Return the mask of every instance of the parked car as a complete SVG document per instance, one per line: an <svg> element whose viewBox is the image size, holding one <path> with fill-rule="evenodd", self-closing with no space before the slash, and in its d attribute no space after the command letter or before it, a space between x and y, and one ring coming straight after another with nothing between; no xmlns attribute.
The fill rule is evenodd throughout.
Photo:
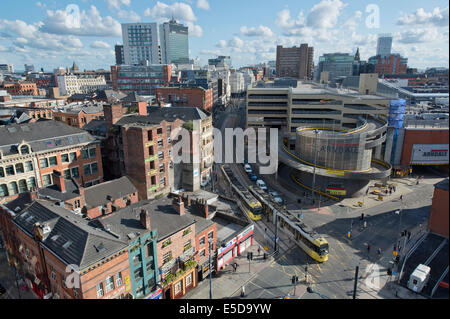
<svg viewBox="0 0 450 319"><path fill-rule="evenodd" d="M262 180L257 180L256 183L259 188L264 191L267 191L268 190L266 185L264 181Z"/></svg>
<svg viewBox="0 0 450 319"><path fill-rule="evenodd" d="M247 174L252 174L252 169L250 165L251 164L245 164L244 166L244 170L245 170Z"/></svg>
<svg viewBox="0 0 450 319"><path fill-rule="evenodd" d="M283 200L281 196L276 192L270 192L271 197L274 202L280 205L282 205L284 201Z"/></svg>
<svg viewBox="0 0 450 319"><path fill-rule="evenodd" d="M256 174L250 174L250 180L253 181L257 181L258 177Z"/></svg>

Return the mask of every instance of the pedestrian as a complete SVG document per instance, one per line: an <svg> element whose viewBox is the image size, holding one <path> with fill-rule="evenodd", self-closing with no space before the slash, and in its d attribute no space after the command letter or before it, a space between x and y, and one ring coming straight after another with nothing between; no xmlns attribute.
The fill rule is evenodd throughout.
<svg viewBox="0 0 450 319"><path fill-rule="evenodd" d="M370 249L371 247L368 243L367 248L368 254L370 254Z"/></svg>
<svg viewBox="0 0 450 319"><path fill-rule="evenodd" d="M363 226L365 230L367 227L367 221L364 221L364 222Z"/></svg>
<svg viewBox="0 0 450 319"><path fill-rule="evenodd" d="M395 186L393 188L395 194L396 191L396 187Z"/></svg>
<svg viewBox="0 0 450 319"><path fill-rule="evenodd" d="M245 297L245 289L243 285L241 291L241 296L242 298Z"/></svg>
<svg viewBox="0 0 450 319"><path fill-rule="evenodd" d="M258 247L258 257L260 255L261 249L262 248Z"/></svg>
<svg viewBox="0 0 450 319"><path fill-rule="evenodd" d="M237 268L237 264L235 263L234 262L233 267L234 272L236 272Z"/></svg>
<svg viewBox="0 0 450 319"><path fill-rule="evenodd" d="M401 201L403 201L403 195L401 195L400 198Z"/></svg>
<svg viewBox="0 0 450 319"><path fill-rule="evenodd" d="M408 239L409 241L411 237L411 233L409 230L408 232Z"/></svg>
<svg viewBox="0 0 450 319"><path fill-rule="evenodd" d="M362 213L361 216L361 220L364 220L364 213Z"/></svg>
<svg viewBox="0 0 450 319"><path fill-rule="evenodd" d="M389 192L390 195L392 195L392 189L390 189Z"/></svg>
<svg viewBox="0 0 450 319"><path fill-rule="evenodd" d="M381 248L378 248L378 254L380 257L382 250L381 252Z"/></svg>

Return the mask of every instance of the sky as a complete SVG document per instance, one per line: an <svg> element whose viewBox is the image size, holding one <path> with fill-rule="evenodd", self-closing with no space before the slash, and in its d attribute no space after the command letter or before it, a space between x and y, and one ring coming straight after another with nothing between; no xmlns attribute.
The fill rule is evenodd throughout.
<svg viewBox="0 0 450 319"><path fill-rule="evenodd" d="M207 64L207 60L218 55L230 55L235 68L275 60L277 44L288 48L305 42L314 47L314 59L317 64L320 55L326 53L341 52L354 54L359 46L361 59L366 60L376 53L377 34L391 33L394 39L392 51L408 58L408 66L423 69L430 67L449 67L449 6L446 0L370 0L324 0L320 1L298 0L121 0L19 0L3 2L0 14L0 62L13 64L16 70L24 70L24 64L33 64L37 69L44 68L47 72L61 66L68 67L75 61L80 69L108 69L115 64L114 44L122 44L120 23L145 22L166 22L172 17L189 27L190 58L199 60L201 65Z"/></svg>

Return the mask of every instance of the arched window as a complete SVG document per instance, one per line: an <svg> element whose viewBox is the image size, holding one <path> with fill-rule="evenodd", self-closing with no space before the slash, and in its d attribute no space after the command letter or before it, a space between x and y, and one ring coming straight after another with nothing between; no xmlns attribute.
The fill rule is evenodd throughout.
<svg viewBox="0 0 450 319"><path fill-rule="evenodd" d="M12 165L8 165L8 167L7 165L5 169L6 173L6 176L10 176L15 175L14 166Z"/></svg>
<svg viewBox="0 0 450 319"><path fill-rule="evenodd" d="M7 186L6 184L2 184L1 186L0 184L0 197L8 196L9 195Z"/></svg>
<svg viewBox="0 0 450 319"><path fill-rule="evenodd" d="M29 154L29 147L26 145L22 145L20 148L20 153L23 155Z"/></svg>
<svg viewBox="0 0 450 319"><path fill-rule="evenodd" d="M5 175L3 167L0 167L0 178L6 177L5 176Z"/></svg>
<svg viewBox="0 0 450 319"><path fill-rule="evenodd" d="M36 179L34 177L30 177L29 179L28 177L27 183L28 189L31 190L36 187Z"/></svg>
<svg viewBox="0 0 450 319"><path fill-rule="evenodd" d="M12 182L8 184L8 187L9 195L14 195L18 194L18 187L16 182Z"/></svg>
<svg viewBox="0 0 450 319"><path fill-rule="evenodd" d="M26 192L28 191L27 184L26 180L20 180L18 184L19 184L19 192L22 193Z"/></svg>
<svg viewBox="0 0 450 319"><path fill-rule="evenodd" d="M20 174L24 173L24 168L23 163L17 163L15 166L16 174Z"/></svg>

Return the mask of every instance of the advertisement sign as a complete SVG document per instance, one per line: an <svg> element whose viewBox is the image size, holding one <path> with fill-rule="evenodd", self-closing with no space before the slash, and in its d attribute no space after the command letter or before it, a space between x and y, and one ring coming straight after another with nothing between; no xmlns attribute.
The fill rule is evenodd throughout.
<svg viewBox="0 0 450 319"><path fill-rule="evenodd" d="M253 224L243 232L237 236L237 241L239 241L244 238L250 233L253 232L254 228L254 225Z"/></svg>
<svg viewBox="0 0 450 319"><path fill-rule="evenodd" d="M431 164L429 165L445 164L449 164L449 156L448 152L449 148L449 144L414 144L412 150L411 160L411 164L420 164L424 165Z"/></svg>
<svg viewBox="0 0 450 319"><path fill-rule="evenodd" d="M153 293L149 295L146 299L161 299L162 293L162 288L160 288Z"/></svg>
<svg viewBox="0 0 450 319"><path fill-rule="evenodd" d="M346 194L346 190L342 188L341 189L337 188L327 188L326 191L328 194L332 195L345 196Z"/></svg>
<svg viewBox="0 0 450 319"><path fill-rule="evenodd" d="M127 276L125 277L126 291L129 291L131 289L130 278L131 277Z"/></svg>
<svg viewBox="0 0 450 319"><path fill-rule="evenodd" d="M220 255L220 254L228 249L236 243L236 237L234 238L228 242L226 243L224 247L220 247L218 250L218 255Z"/></svg>

